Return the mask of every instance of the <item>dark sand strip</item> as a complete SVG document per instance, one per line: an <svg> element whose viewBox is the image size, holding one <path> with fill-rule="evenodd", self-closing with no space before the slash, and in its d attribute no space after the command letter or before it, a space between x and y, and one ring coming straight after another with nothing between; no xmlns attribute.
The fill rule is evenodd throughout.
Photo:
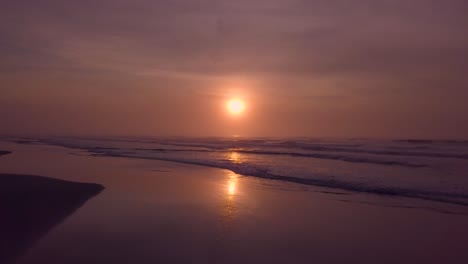
<svg viewBox="0 0 468 264"><path fill-rule="evenodd" d="M88 200L101 192L104 188L102 185L90 183L79 183L60 180L39 176L11 174L0 174L0 216L0 259L0 263L8 263L25 253L28 248L41 237L80 207Z"/></svg>
<svg viewBox="0 0 468 264"><path fill-rule="evenodd" d="M12 152L8 151L1 151L0 149L0 156L9 154Z"/></svg>

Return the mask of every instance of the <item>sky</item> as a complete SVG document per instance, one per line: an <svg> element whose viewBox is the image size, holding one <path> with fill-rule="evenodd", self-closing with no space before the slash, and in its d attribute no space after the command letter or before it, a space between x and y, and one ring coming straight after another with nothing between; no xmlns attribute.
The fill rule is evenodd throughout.
<svg viewBox="0 0 468 264"><path fill-rule="evenodd" d="M468 2L464 0L268 0L91 0L72 1L60 0L4 0L0 5L0 134L23 135L76 135L191 136L348 137L425 138L468 138ZM235 118L227 112L225 105L231 97L245 101L246 111Z"/></svg>

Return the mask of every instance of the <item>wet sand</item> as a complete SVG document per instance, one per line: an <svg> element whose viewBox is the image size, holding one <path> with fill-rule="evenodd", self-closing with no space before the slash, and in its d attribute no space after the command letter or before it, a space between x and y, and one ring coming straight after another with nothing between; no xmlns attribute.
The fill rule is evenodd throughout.
<svg viewBox="0 0 468 264"><path fill-rule="evenodd" d="M0 156L9 154L12 152L8 151L4 151L0 150Z"/></svg>
<svg viewBox="0 0 468 264"><path fill-rule="evenodd" d="M87 153L63 148L43 145L21 145L9 143L0 143L0 149L10 149L13 153L0 158L0 173L11 173L45 175L55 178L81 182L95 182L106 186L106 190L88 202L45 236L24 255L18 263L28 264L33 263L466 263L468 256L466 249L468 242L467 209L463 207L452 207L448 213L432 210L429 202L418 201L415 208L402 208L406 205L415 205L414 200L408 199L337 191L332 189L308 187L298 184L241 176L225 170L158 161L107 157L90 157Z"/></svg>
<svg viewBox="0 0 468 264"><path fill-rule="evenodd" d="M39 176L12 174L0 174L0 222L0 263L8 263L20 256L42 236L84 204L87 200L96 195L103 190L103 186L97 184L72 182L48 178Z"/></svg>

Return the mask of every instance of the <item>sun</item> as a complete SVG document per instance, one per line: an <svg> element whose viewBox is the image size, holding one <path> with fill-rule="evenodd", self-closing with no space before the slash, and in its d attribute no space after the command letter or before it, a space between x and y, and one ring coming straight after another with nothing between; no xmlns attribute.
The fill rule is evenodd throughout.
<svg viewBox="0 0 468 264"><path fill-rule="evenodd" d="M242 101L238 99L232 99L228 101L227 106L228 111L232 114L233 114L237 115L242 113L245 109L245 103Z"/></svg>

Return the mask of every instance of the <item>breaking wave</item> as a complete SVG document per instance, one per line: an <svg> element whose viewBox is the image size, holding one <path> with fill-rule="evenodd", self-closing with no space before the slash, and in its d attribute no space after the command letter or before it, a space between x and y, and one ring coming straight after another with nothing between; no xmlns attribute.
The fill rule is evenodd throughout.
<svg viewBox="0 0 468 264"><path fill-rule="evenodd" d="M109 152L96 152L95 155L117 157L137 158L158 160L189 164L217 168L230 170L238 174L262 178L296 183L323 187L340 189L350 191L371 193L383 195L389 195L406 197L411 198L417 198L434 201L454 204L468 206L468 194L462 194L443 192L429 191L416 189L378 186L368 186L364 184L336 180L339 176L332 177L335 179L323 179L322 176L316 175L316 177L306 178L273 174L267 171L268 169L253 165L232 163L225 161L214 161L190 159L178 158L174 158L154 157L129 153Z"/></svg>
<svg viewBox="0 0 468 264"><path fill-rule="evenodd" d="M30 142L39 142L71 148L86 150L95 155L105 156L150 159L197 165L225 169L244 175L274 180L352 191L414 198L468 206L468 178L466 174L468 170L468 145L463 141L452 142L421 140L387 141L353 140L285 139L281 140L265 139L223 139L218 138L202 139L175 138L163 139L159 138L143 139L103 139L48 138Z"/></svg>

